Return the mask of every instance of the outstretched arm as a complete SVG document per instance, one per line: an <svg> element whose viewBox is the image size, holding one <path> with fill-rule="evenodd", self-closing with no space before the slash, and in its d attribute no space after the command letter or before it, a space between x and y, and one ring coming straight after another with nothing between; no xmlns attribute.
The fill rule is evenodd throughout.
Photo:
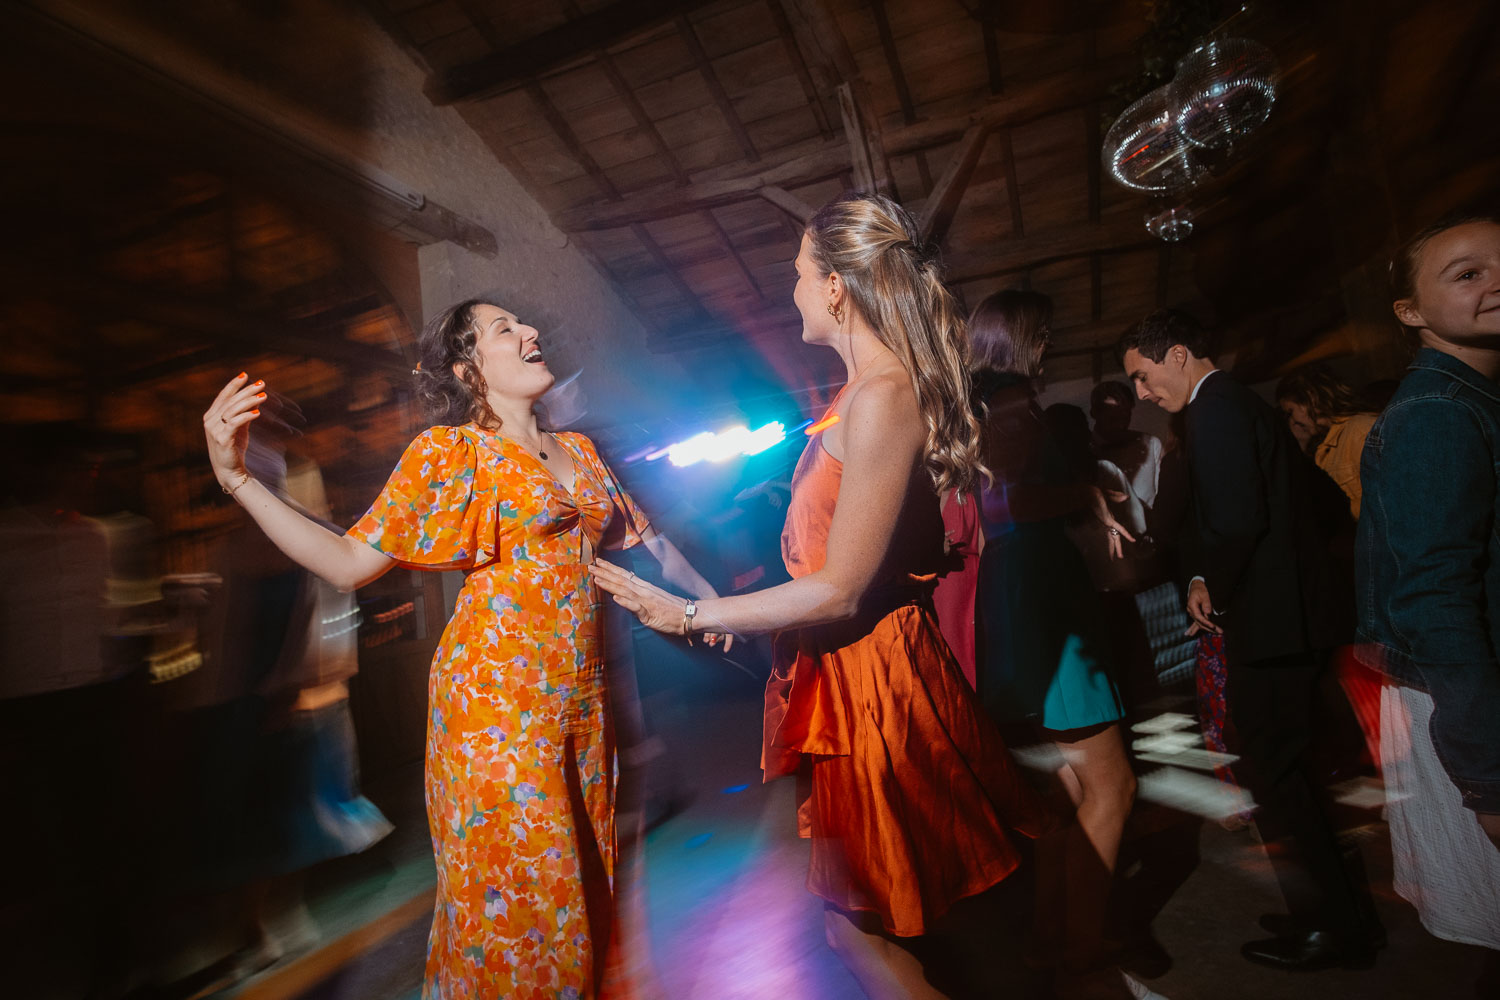
<svg viewBox="0 0 1500 1000"><path fill-rule="evenodd" d="M898 374L871 379L848 399L840 424L844 456L841 485L827 544L824 567L791 582L751 594L700 601L693 630L750 635L828 623L853 617L865 592L876 582L917 469L925 434L910 385ZM685 600L630 576L602 560L594 568L599 584L651 629L681 635Z"/></svg>
<svg viewBox="0 0 1500 1000"><path fill-rule="evenodd" d="M681 552L666 536L648 528L642 535L642 541L662 568L663 578L675 589L701 600L718 597L717 591L691 564ZM728 633L725 637L724 652L729 652L733 644L734 636ZM717 642L715 635L710 633L708 640L711 645Z"/></svg>
<svg viewBox="0 0 1500 1000"><path fill-rule="evenodd" d="M299 513L246 471L244 458L249 436L249 426L259 415L258 405L265 399L264 382L250 380L243 372L225 386L203 417L210 460L219 483L244 507L275 546L295 562L345 593L375 579L394 566L394 561L365 543L337 533Z"/></svg>

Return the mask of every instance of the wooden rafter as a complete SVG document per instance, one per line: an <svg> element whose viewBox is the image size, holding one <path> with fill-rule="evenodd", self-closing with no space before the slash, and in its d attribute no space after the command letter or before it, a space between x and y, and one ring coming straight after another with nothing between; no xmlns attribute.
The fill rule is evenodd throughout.
<svg viewBox="0 0 1500 1000"><path fill-rule="evenodd" d="M871 0L871 10L875 20L882 48L902 112L904 125L912 125L918 120L915 107L890 24L884 0ZM924 191L930 192L933 188L933 180L925 152L918 151L915 156L920 182Z"/></svg>
<svg viewBox="0 0 1500 1000"><path fill-rule="evenodd" d="M709 0L617 0L609 5L524 40L509 44L478 60L456 66L430 77L424 91L433 103L441 105L486 98L525 86L527 82L574 60L585 59L621 39L669 21L706 4ZM475 25L483 30L483 17Z"/></svg>
<svg viewBox="0 0 1500 1000"><path fill-rule="evenodd" d="M539 83L534 81L527 85L527 91L570 155L580 163L606 196L613 201L621 201L622 195L579 139ZM642 223L630 224L631 232L656 264L659 270L665 274L696 314L707 315L706 310L698 296L684 281L675 266Z"/></svg>
<svg viewBox="0 0 1500 1000"><path fill-rule="evenodd" d="M992 95L1000 94L1004 90L1003 68L1001 62L998 35L998 26L993 4L985 4L978 16L985 54L989 88Z"/></svg>
<svg viewBox="0 0 1500 1000"><path fill-rule="evenodd" d="M950 281L957 284L996 278L1063 260L1079 258L1091 254L1117 253L1151 246L1157 242L1147 233L1133 213L1127 213L1097 224L1081 224L1018 240L1006 241L997 248L995 253L986 255L983 266L951 275Z"/></svg>
<svg viewBox="0 0 1500 1000"><path fill-rule="evenodd" d="M787 53L822 135L826 137L833 135L833 125L827 113L822 96L813 80L806 60L798 43L795 31L780 0L765 0L773 21Z"/></svg>
<svg viewBox="0 0 1500 1000"><path fill-rule="evenodd" d="M641 221L653 221L755 198L759 189L767 185L794 188L842 175L851 171L851 153L847 145L831 142L799 156L753 172L694 182L686 187L673 186L635 194L616 204L583 207L557 213L554 220L565 232L614 228ZM1102 92L1107 76L1064 72L995 98L970 114L923 121L883 133L882 141L886 156L896 156L959 141L977 123L992 128L1020 125L1047 115L1090 103Z"/></svg>
<svg viewBox="0 0 1500 1000"><path fill-rule="evenodd" d="M999 138L1003 169L1006 183L1007 197L1011 220L1012 233L1013 237L1025 237L1025 231L1017 169L1011 128L1001 129Z"/></svg>
<svg viewBox="0 0 1500 1000"><path fill-rule="evenodd" d="M712 64L689 18L684 14L675 19L678 31L686 43L708 88L726 123L748 161L755 162L760 159L760 155L744 124L740 119Z"/></svg>
<svg viewBox="0 0 1500 1000"><path fill-rule="evenodd" d="M860 77L857 63L836 18L826 5L825 0L786 0L786 9L795 34L805 51L815 55L814 63L828 76L830 87L840 82L852 82Z"/></svg>
<svg viewBox="0 0 1500 1000"><path fill-rule="evenodd" d="M887 193L890 188L889 170L878 128L864 112L854 95L852 84L845 83L838 86L838 96L857 189L872 193Z"/></svg>
<svg viewBox="0 0 1500 1000"><path fill-rule="evenodd" d="M807 224L816 212L815 208L782 187L771 185L759 188L757 194L786 213L794 221L803 225Z"/></svg>
<svg viewBox="0 0 1500 1000"><path fill-rule="evenodd" d="M919 230L923 241L941 242L946 235L991 134L984 124L974 124L965 134L946 169L932 189L918 219Z"/></svg>
<svg viewBox="0 0 1500 1000"><path fill-rule="evenodd" d="M904 123L908 125L913 124L917 119L915 108L909 87L894 39L885 5L885 0L870 0L870 8L875 21L883 52L892 81L902 112Z"/></svg>
<svg viewBox="0 0 1500 1000"><path fill-rule="evenodd" d="M599 55L598 64L605 73L620 100L626 105L637 125L647 137L678 183L684 185L690 183L689 177L676 156L667 145L655 123L619 71L612 57L606 52ZM715 236L728 257L734 264L753 295L759 298L763 297L763 291L734 245L728 234L711 211L705 209L699 213L703 222Z"/></svg>

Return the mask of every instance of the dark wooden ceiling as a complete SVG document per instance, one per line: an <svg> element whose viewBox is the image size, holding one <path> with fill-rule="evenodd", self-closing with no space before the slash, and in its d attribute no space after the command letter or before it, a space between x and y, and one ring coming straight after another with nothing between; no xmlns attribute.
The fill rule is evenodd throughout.
<svg viewBox="0 0 1500 1000"><path fill-rule="evenodd" d="M846 188L880 186L914 211L944 248L952 285L970 304L1004 284L1030 284L1057 300L1053 377L1098 376L1113 365L1106 349L1123 327L1159 303L1186 304L1250 339L1280 340L1273 354L1286 355L1345 318L1343 272L1389 242L1399 225L1390 175L1413 157L1439 161L1438 175L1470 170L1469 188L1482 188L1496 173L1462 161L1494 162L1493 135L1464 135L1463 108L1495 89L1495 3L1270 3L1235 27L1274 47L1286 73L1272 123L1193 197L1200 232L1171 247L1144 232L1145 200L1100 179L1100 133L1120 101L1110 91L1138 74L1151 27L1146 3L1080 1L1045 5L950 0L367 0L368 7L428 72L427 94L436 103L453 104L566 233L609 274L652 332L654 350L689 352L747 342L788 370L819 362L797 351L790 262L806 213ZM1351 204L1329 175L1371 153L1358 189L1385 204Z"/></svg>

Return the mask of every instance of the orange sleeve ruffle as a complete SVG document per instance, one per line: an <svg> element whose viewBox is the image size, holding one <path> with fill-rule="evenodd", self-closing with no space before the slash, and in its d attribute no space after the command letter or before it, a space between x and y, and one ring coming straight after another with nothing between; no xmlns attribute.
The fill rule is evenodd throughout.
<svg viewBox="0 0 1500 1000"><path fill-rule="evenodd" d="M494 561L500 508L497 489L481 466L474 441L458 427L440 426L425 431L409 445L387 483L366 514L350 529L349 534L407 566L430 569L472 569Z"/></svg>

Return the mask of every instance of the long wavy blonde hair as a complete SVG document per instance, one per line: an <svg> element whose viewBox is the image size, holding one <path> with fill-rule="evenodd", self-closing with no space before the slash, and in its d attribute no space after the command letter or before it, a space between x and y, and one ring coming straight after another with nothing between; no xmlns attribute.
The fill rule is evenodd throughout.
<svg viewBox="0 0 1500 1000"><path fill-rule="evenodd" d="M807 226L811 258L822 276L837 272L845 285L850 304L901 362L908 373L927 432L922 461L938 492L971 487L984 470L981 457L981 428L969 404L968 345L967 323L959 304L943 283L941 264L935 248L922 244L917 227L908 213L888 197L858 193L844 195L821 208Z"/></svg>

